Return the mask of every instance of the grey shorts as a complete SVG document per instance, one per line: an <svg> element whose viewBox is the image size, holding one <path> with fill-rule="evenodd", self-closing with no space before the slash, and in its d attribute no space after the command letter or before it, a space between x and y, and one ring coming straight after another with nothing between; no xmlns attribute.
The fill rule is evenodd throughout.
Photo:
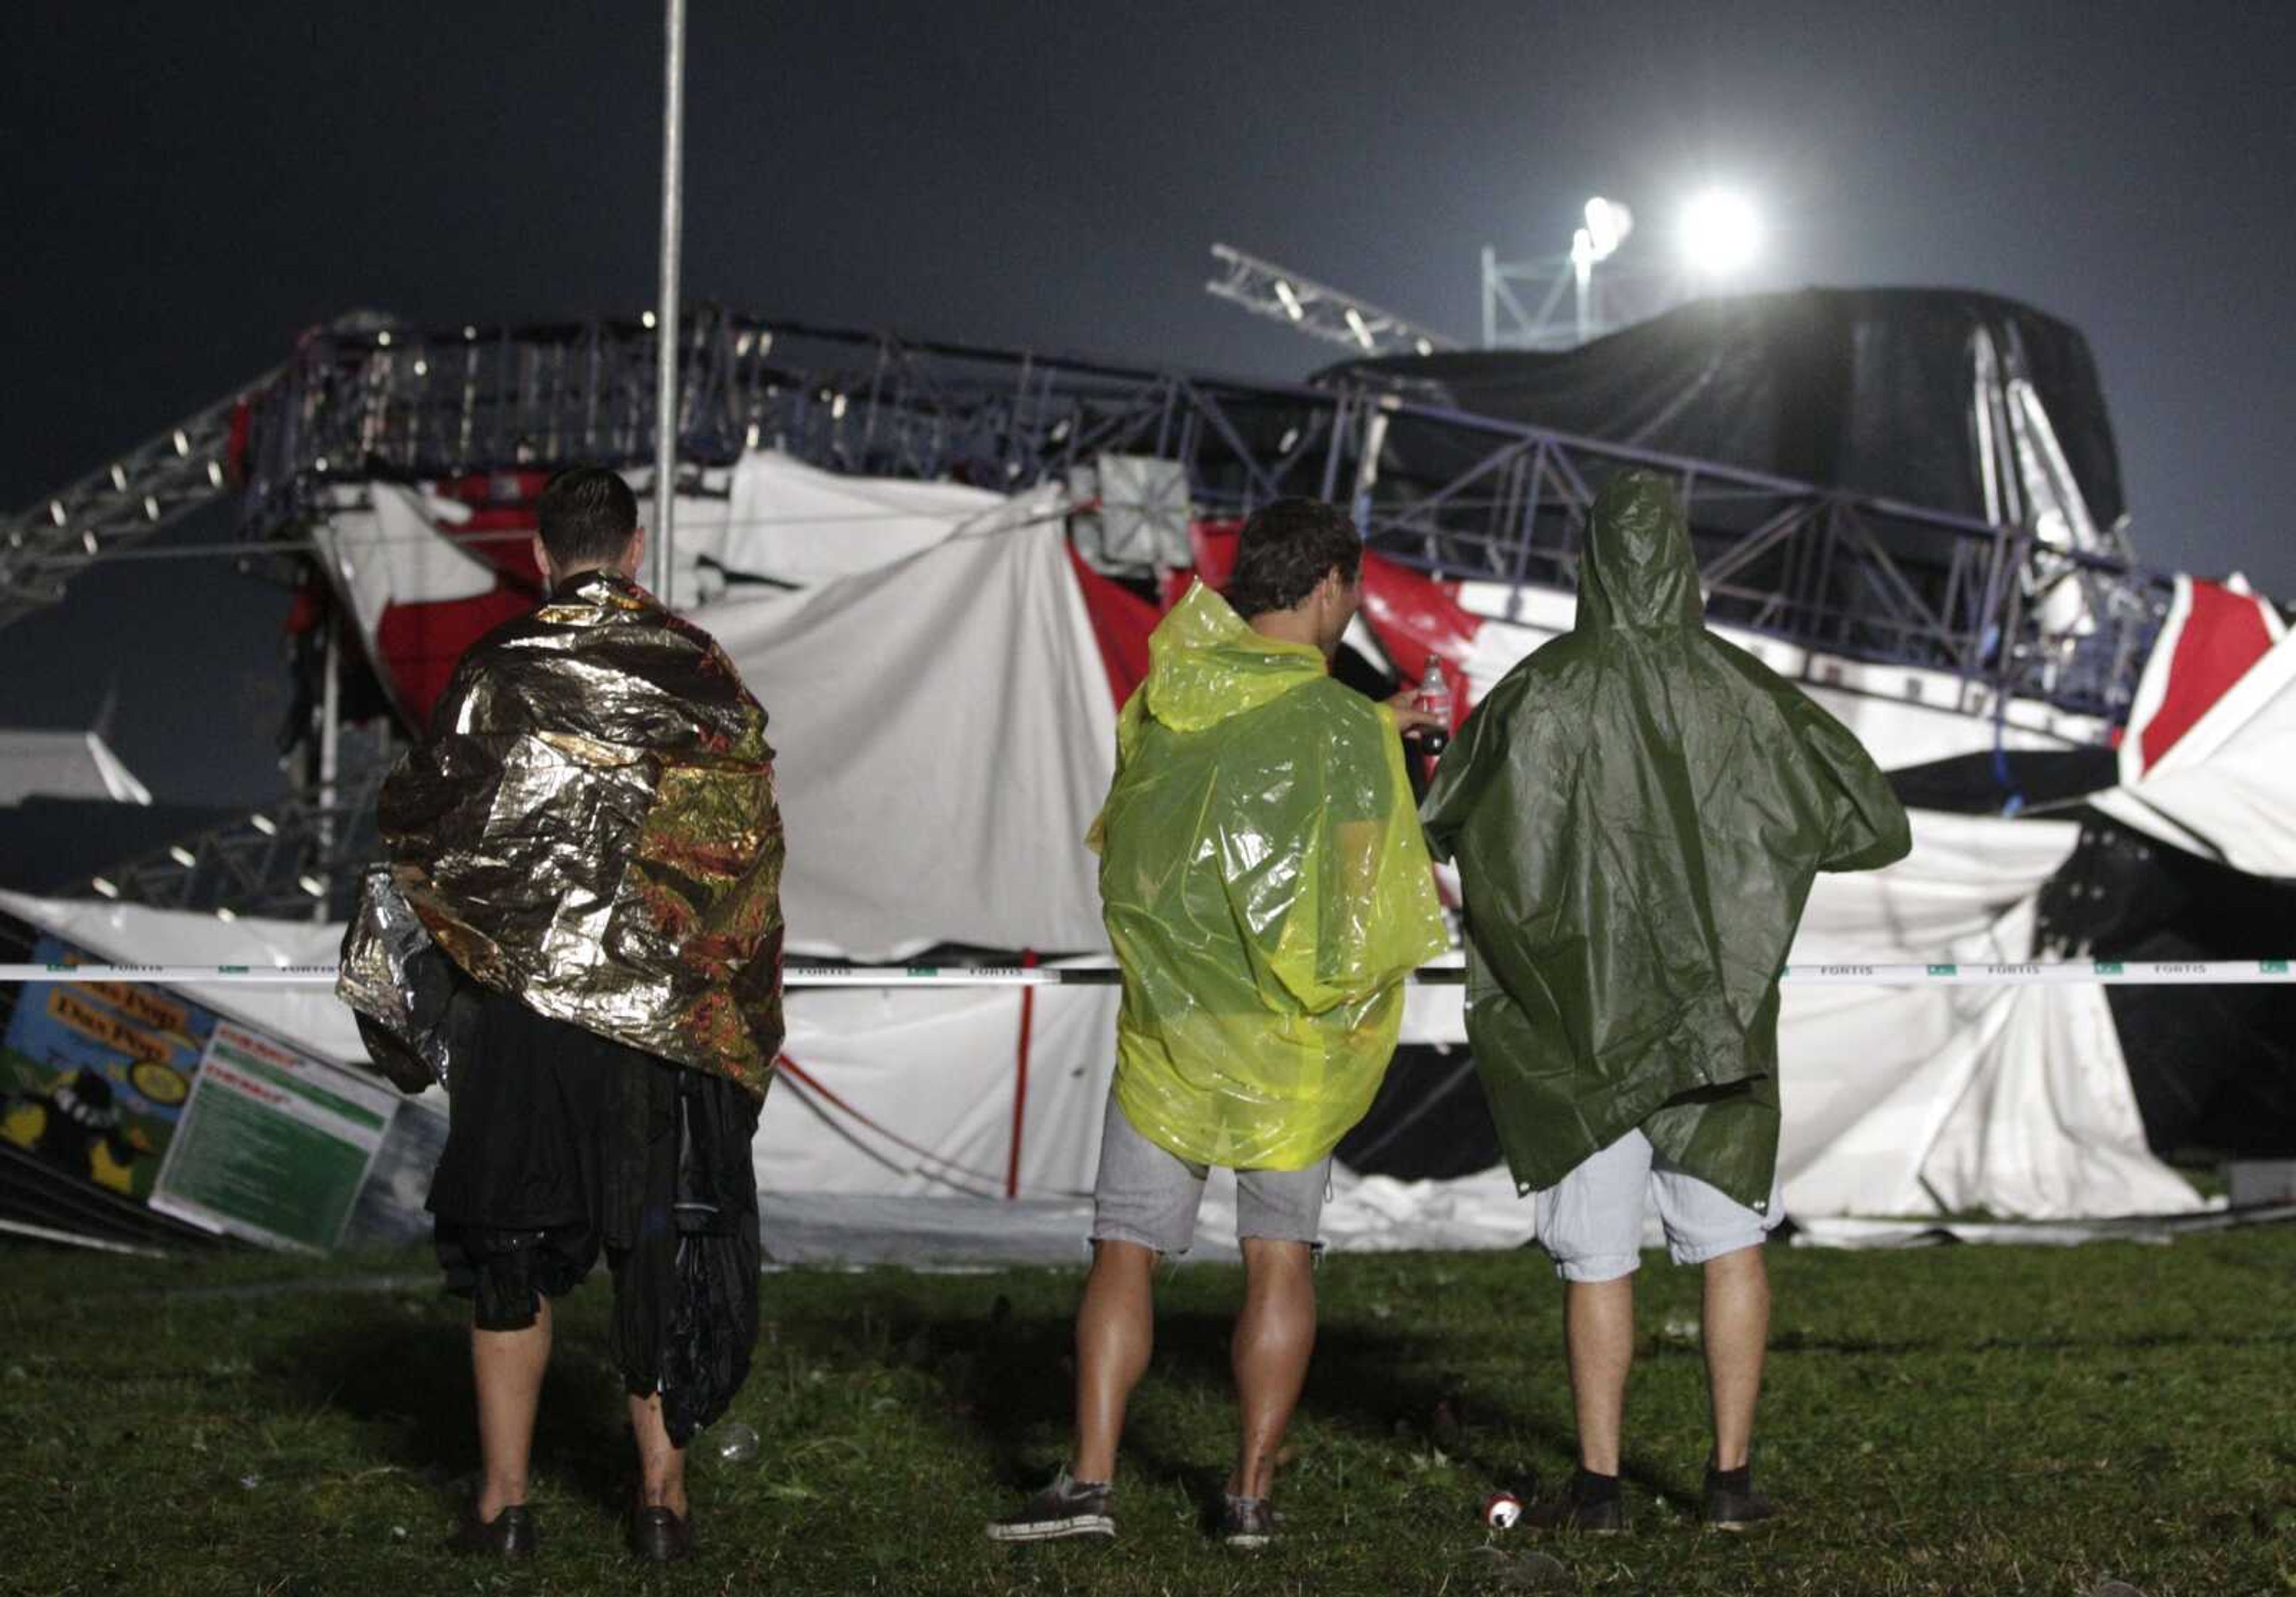
<svg viewBox="0 0 2296 1597"><path fill-rule="evenodd" d="M1111 1092L1107 1106L1095 1193L1094 1241L1119 1241L1145 1246L1171 1257L1185 1254L1191 1248L1208 1167L1186 1162L1142 1134L1129 1121ZM1315 1243L1330 1176L1331 1155L1299 1171L1237 1170L1237 1233L1239 1237Z"/></svg>
<svg viewBox="0 0 2296 1597"><path fill-rule="evenodd" d="M1536 1237L1553 1259L1559 1277L1592 1283L1630 1275L1639 1265L1646 1203L1656 1206L1670 1256L1677 1264L1699 1264L1761 1242L1784 1215L1775 1183L1764 1209L1742 1205L1706 1182L1681 1171L1657 1152L1641 1131L1634 1130L1574 1167L1556 1186L1534 1192Z"/></svg>

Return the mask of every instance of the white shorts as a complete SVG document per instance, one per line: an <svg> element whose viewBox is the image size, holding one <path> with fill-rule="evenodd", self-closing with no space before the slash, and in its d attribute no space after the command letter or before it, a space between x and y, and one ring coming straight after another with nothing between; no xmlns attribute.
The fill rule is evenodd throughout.
<svg viewBox="0 0 2296 1597"><path fill-rule="evenodd" d="M1699 1264L1762 1242L1784 1214L1775 1183L1764 1209L1737 1203L1713 1186L1671 1166L1636 1128L1574 1167L1556 1186L1534 1192L1536 1238L1554 1259L1558 1275L1568 1281L1595 1282L1628 1276L1639 1266L1646 1202L1654 1204L1663 1226L1669 1256L1677 1264Z"/></svg>

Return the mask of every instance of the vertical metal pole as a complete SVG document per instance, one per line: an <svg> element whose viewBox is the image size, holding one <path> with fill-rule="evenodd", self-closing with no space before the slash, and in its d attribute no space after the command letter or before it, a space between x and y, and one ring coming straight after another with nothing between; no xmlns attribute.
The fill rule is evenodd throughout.
<svg viewBox="0 0 2296 1597"><path fill-rule="evenodd" d="M1495 249L1486 244L1481 252L1482 282L1481 290L1483 331L1482 348L1488 350L1496 348L1496 280L1497 266Z"/></svg>
<svg viewBox="0 0 2296 1597"><path fill-rule="evenodd" d="M324 653L319 747L318 819L316 832L318 857L312 864L312 876L332 886L338 830L341 660L341 618L340 610L331 606ZM328 919L331 894L318 896L312 907L312 920L322 924Z"/></svg>
<svg viewBox="0 0 2296 1597"><path fill-rule="evenodd" d="M682 230L682 135L685 30L685 0L665 0L665 74L659 301L656 316L658 346L654 516L652 540L651 587L666 606L672 600L676 455L678 424L679 277Z"/></svg>

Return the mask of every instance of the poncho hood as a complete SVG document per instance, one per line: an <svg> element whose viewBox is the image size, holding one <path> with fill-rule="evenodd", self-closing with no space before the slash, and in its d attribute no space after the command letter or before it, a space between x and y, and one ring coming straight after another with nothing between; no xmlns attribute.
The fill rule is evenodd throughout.
<svg viewBox="0 0 2296 1597"><path fill-rule="evenodd" d="M1579 1162L1636 1127L1679 1167L1751 1207L1767 1202L1777 1147L1777 985L1815 873L1886 865L1909 848L1906 817L1882 775L1850 732L1797 690L1703 627L1685 520L1665 481L1629 472L1605 485L1587 530L1578 625L1514 667L1477 705L1444 760L1423 807L1431 844L1458 860L1465 900L1469 958L1467 1032L1512 1170L1522 1190L1551 1187Z"/></svg>
<svg viewBox="0 0 2296 1597"><path fill-rule="evenodd" d="M1255 632L1219 594L1198 580L1153 631L1149 641L1151 666L1143 687L1148 713L1159 723L1181 732L1201 731L1267 703L1302 684L1326 676L1328 668L1321 652L1308 645L1275 640Z"/></svg>
<svg viewBox="0 0 2296 1597"><path fill-rule="evenodd" d="M1198 585L1152 635L1151 675L1119 717L1117 773L1091 840L1100 850L1104 921L1123 974L1114 1096L1141 1134L1189 1163L1244 1168L1302 1168L1323 1158L1366 1111L1387 1067L1401 1025L1404 977L1448 946L1391 714L1330 677L1318 651L1260 637L1215 592Z"/></svg>
<svg viewBox="0 0 2296 1597"><path fill-rule="evenodd" d="M1591 514L1578 574L1577 631L1594 632L1617 628L1702 627L1702 602L1686 520L1673 492L1662 480L1641 472L1625 472L1612 478L1597 495Z"/></svg>
<svg viewBox="0 0 2296 1597"><path fill-rule="evenodd" d="M715 643L620 575L591 571L562 582L537 610L494 631L467 653L435 710L430 735L387 779L377 816L389 856L388 884L439 949L480 984L516 996L535 1010L677 1063L724 1075L762 1094L783 1041L779 880L784 851L764 712ZM391 1030L418 1057L424 1019L385 1003L386 947L407 947L406 920L369 891L347 935L342 992L353 1007Z"/></svg>

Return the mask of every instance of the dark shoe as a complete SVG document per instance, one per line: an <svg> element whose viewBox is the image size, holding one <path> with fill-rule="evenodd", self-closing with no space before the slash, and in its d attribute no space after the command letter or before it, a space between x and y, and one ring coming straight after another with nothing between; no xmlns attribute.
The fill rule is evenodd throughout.
<svg viewBox="0 0 2296 1597"><path fill-rule="evenodd" d="M1586 1472L1581 1470L1562 1495L1526 1510L1520 1523L1529 1528L1562 1534L1615 1535L1629 1529L1622 1497L1610 1478L1596 1477L1592 1479L1609 1482L1607 1491L1591 1486Z"/></svg>
<svg viewBox="0 0 2296 1597"><path fill-rule="evenodd" d="M1703 1522L1710 1528L1742 1532L1777 1519L1782 1512L1773 1502L1751 1486L1750 1469L1723 1472L1708 1467L1703 1492Z"/></svg>
<svg viewBox="0 0 2296 1597"><path fill-rule="evenodd" d="M631 1523L627 1544L633 1556L643 1561L657 1563L680 1562L693 1555L693 1540L690 1524L667 1507L639 1508Z"/></svg>
<svg viewBox="0 0 2296 1597"><path fill-rule="evenodd" d="M504 1506L490 1523L479 1520L475 1502L466 1509L462 1523L447 1542L448 1550L462 1555L518 1560L531 1559L538 1548L538 1526L527 1505Z"/></svg>
<svg viewBox="0 0 2296 1597"><path fill-rule="evenodd" d="M1219 1540L1229 1547L1255 1551L1267 1547L1275 1536L1275 1514L1267 1498L1243 1497L1223 1492L1223 1512L1218 1533Z"/></svg>
<svg viewBox="0 0 2296 1597"><path fill-rule="evenodd" d="M1030 1542L1084 1536L1115 1536L1115 1526L1111 1512L1112 1484L1073 1481L1064 1467L1052 1483L1034 1495L1018 1513L990 1522L985 1529L989 1539L1002 1542Z"/></svg>

